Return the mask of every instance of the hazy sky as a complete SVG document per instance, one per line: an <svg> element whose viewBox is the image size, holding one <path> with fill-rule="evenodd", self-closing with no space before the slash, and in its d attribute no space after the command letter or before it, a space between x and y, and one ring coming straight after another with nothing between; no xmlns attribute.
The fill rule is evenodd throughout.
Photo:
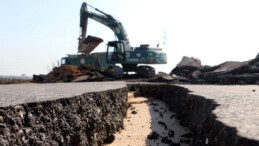
<svg viewBox="0 0 259 146"><path fill-rule="evenodd" d="M254 58L259 52L259 1L255 0L158 0L89 0L85 1L81 0L46 0L42 1L28 0L23 1L19 0L14 0L10 1L2 1L0 7L0 67L0 75L19 75L46 74L52 67L59 60L67 54L77 54L77 39L79 36L79 12L82 2L86 2L113 16L123 24L128 34L132 46L137 46L141 44L148 44L155 46L159 43L161 47L164 47L163 42L164 32L166 32L166 50L168 54L168 65L156 66L157 70L166 72L170 72L181 59L184 56L193 56L201 59L203 65L215 65L227 61L242 61ZM114 33L107 27L90 19L88 27L88 34L103 38L105 40L94 52L101 52L106 51L106 45L108 41L114 40ZM89 8L89 12L94 10Z"/></svg>

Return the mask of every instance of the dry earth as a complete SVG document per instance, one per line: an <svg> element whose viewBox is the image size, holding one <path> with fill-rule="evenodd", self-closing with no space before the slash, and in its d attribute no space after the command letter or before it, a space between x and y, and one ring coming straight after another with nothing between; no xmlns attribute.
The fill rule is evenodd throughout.
<svg viewBox="0 0 259 146"><path fill-rule="evenodd" d="M127 116L124 120L124 124L125 128L121 131L115 135L115 141L108 146L131 146L158 145L160 146L172 144L186 146L191 145L187 142L191 142L191 138L181 137L182 135L190 133L188 129L183 127L179 125L179 122L175 118L173 112L169 111L168 107L162 101L156 100L149 100L149 102L142 103L138 104L134 104L128 109ZM155 134L151 135L152 132L156 132L158 135ZM145 100L142 96L141 101Z"/></svg>

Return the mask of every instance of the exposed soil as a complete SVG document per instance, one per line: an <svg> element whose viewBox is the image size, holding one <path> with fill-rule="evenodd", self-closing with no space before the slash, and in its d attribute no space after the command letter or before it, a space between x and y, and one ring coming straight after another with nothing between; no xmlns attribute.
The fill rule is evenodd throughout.
<svg viewBox="0 0 259 146"><path fill-rule="evenodd" d="M127 116L124 120L124 124L125 128L119 132L115 134L115 141L108 146L114 146L123 145L127 146L144 145L157 145L161 146L176 145L189 146L192 140L192 137L180 137L191 132L187 128L180 126L179 122L175 118L175 114L169 110L167 106L162 101L156 100L149 100L149 102L136 104L132 104L130 108L128 109Z"/></svg>

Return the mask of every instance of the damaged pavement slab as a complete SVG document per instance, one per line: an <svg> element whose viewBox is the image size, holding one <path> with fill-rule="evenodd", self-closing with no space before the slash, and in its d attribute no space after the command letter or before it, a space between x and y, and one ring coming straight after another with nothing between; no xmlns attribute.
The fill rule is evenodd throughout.
<svg viewBox="0 0 259 146"><path fill-rule="evenodd" d="M0 85L0 107L1 107L26 103L44 101L60 99L61 98L66 98L81 95L85 93L94 92L104 91L106 90L122 88L126 87L126 83L122 81L116 81L114 82L104 82L72 83L58 83L52 84L54 83L38 84L20 84L4 85Z"/></svg>
<svg viewBox="0 0 259 146"><path fill-rule="evenodd" d="M137 83L135 84L128 84L128 85L132 91L139 91L143 96L152 97L164 101L175 114L175 117L179 120L181 125L190 129L193 134L193 145L244 145L259 146L258 134L258 114L259 109L258 103L259 87L254 85L250 86L236 86L202 85L193 85L165 84Z"/></svg>
<svg viewBox="0 0 259 146"><path fill-rule="evenodd" d="M21 137L17 137L22 140L25 134L35 134L31 132L26 132L26 128L21 130L13 125L19 126L22 128L29 126L25 124L30 124L36 132L52 128L48 126L57 125L65 126L72 123L72 129L67 129L73 133L73 128L86 127L88 122L94 123L103 121L100 110L107 111L106 105L110 105L108 112L104 113L107 117L103 118L112 120L102 124L111 125L110 134L119 131L123 126L123 119L126 115L127 107L127 102L126 87L134 88L146 96L151 95L156 95L156 99L162 100L169 106L170 110L175 111L177 119L179 118L180 124L194 130L194 142L202 144L235 145L241 144L248 145L258 145L259 135L258 129L259 93L259 86L254 85L244 86L227 86L205 85L177 85L145 83L135 83L133 84L122 82L102 82L80 83L37 84L0 85L0 126L5 127L1 129L3 133L2 142L9 138L6 133L13 134L8 130L14 130L14 134L21 133ZM103 131L103 127L99 127L100 136L90 141L79 141L77 133L72 134L73 137L66 136L61 139L51 140L52 144L63 141L67 144L75 142L86 143L97 142L101 142L111 135L107 135ZM46 104L42 103L32 104L23 106L15 106L15 108L8 108L7 106L39 101L51 101L75 96L84 94L89 92L89 95L78 98L72 98L71 101L63 100L59 103L54 102ZM27 139L34 144L43 141L39 134L36 138ZM106 92L107 96L103 96L103 93L90 94L94 92L104 91L117 88L117 91ZM64 126L57 130L61 130L53 132L59 134L63 132ZM114 122L118 123L119 128L113 127ZM136 111L133 115L140 116L139 111ZM59 112L69 118L62 118L65 116L56 117L60 115ZM80 108L78 104L83 104L85 109ZM24 114L19 111L30 111ZM46 115L39 113L48 111ZM45 138L52 134L46 133ZM38 107L43 107L40 112ZM6 114L1 117L2 113L8 113ZM112 117L119 115L116 119ZM161 121L159 125L164 125ZM26 138L24 143L28 143ZM112 115L114 111L118 112ZM91 121L93 116L95 120ZM199 132L203 132L198 136ZM54 113L55 116L50 115ZM96 133L89 133L90 135ZM98 124L92 126L98 126ZM45 142L50 139L46 139Z"/></svg>
<svg viewBox="0 0 259 146"><path fill-rule="evenodd" d="M125 82L92 82L90 83L76 83L40 84L30 84L8 85L0 85L0 92L0 146L13 145L102 145L111 139L114 133L121 130L123 127L123 119L126 115L127 109L127 90Z"/></svg>
<svg viewBox="0 0 259 146"><path fill-rule="evenodd" d="M205 97L206 99L210 99L214 100L217 105L213 112L216 116L217 120L230 127L234 127L237 131L237 134L242 137L259 141L259 113L258 115L259 109L259 86L253 85L239 86L241 85L232 86L228 86L206 85L181 85L181 86L190 90L192 94Z"/></svg>

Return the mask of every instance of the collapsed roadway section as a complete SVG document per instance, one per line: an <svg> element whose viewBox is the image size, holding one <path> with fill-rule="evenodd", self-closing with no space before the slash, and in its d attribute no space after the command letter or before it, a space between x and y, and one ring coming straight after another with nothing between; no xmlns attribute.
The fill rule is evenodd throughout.
<svg viewBox="0 0 259 146"><path fill-rule="evenodd" d="M25 145L23 144L35 145L102 145L113 140L113 134L119 131L123 128L123 119L126 115L128 107L127 101L128 99L127 91L138 91L141 95L158 99L165 102L171 111L175 112L176 118L180 120L180 124L190 129L193 135L193 145L259 145L258 137L256 131L258 128L256 116L256 104L259 90L257 86L250 86L244 90L247 86L240 87L234 86L227 87L223 86L214 87L208 86L179 86L167 84L137 83L126 84L125 82L93 82L91 83L69 83L45 84L0 85L0 145ZM236 108L228 108L231 107L238 107L242 108L247 105L252 109L244 108L245 112L241 110L235 111ZM243 94L233 94L234 91L243 89ZM240 98L244 102L238 102ZM233 95L232 99L227 97ZM190 93L189 89L194 92ZM206 89L207 93L202 90ZM245 116L248 112L249 116Z"/></svg>

